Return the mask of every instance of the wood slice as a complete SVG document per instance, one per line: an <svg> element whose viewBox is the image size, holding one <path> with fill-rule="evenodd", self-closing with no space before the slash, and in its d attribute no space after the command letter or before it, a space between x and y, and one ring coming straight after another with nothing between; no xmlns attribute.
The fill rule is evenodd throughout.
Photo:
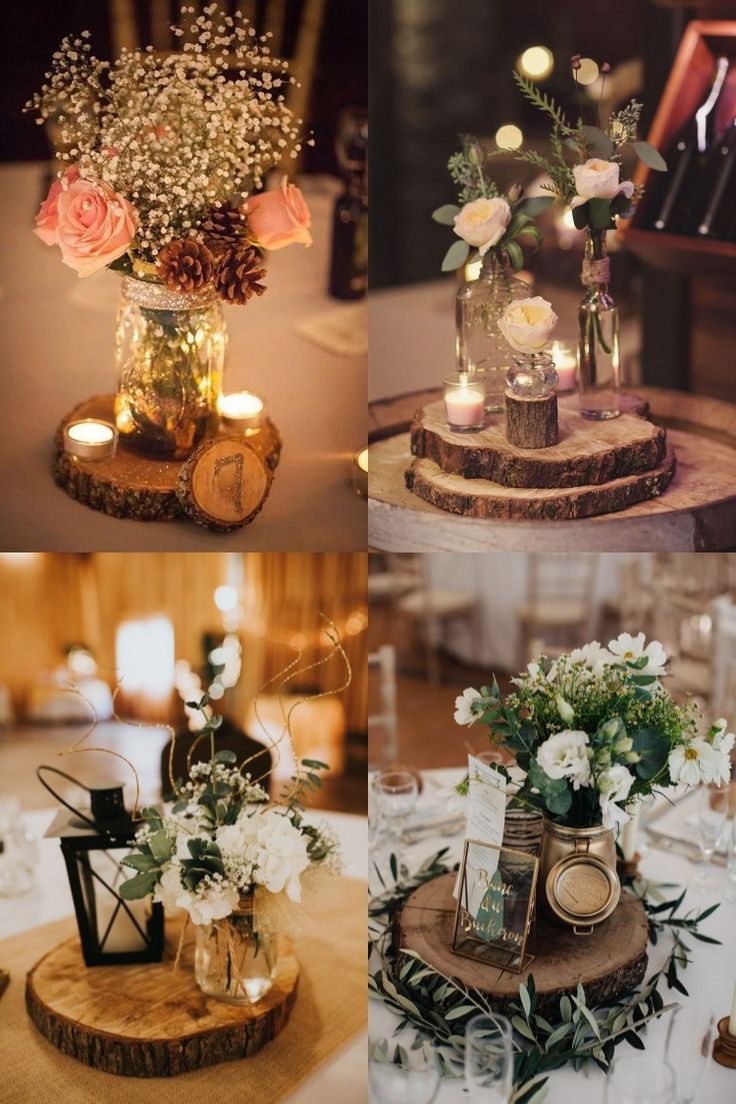
<svg viewBox="0 0 736 1104"><path fill-rule="evenodd" d="M182 466L177 486L177 497L184 512L200 525L223 531L243 526L252 520L261 510L269 493L273 477L272 473L262 459L240 435L214 438L200 446Z"/></svg>
<svg viewBox="0 0 736 1104"><path fill-rule="evenodd" d="M666 449L666 430L633 413L621 414L618 418L597 422L585 419L570 401L559 400L559 443L550 447L519 448L507 437L504 416L495 416L488 427L478 433L468 434L454 432L447 427L443 402L432 402L416 413L411 429L411 451L414 456L434 461L443 471L472 479L481 478L509 487L568 487L607 483L626 476L652 470L662 463ZM514 410L521 404L529 405L535 400L514 400Z"/></svg>
<svg viewBox="0 0 736 1104"><path fill-rule="evenodd" d="M103 1072L134 1077L167 1077L255 1054L285 1027L296 998L300 966L284 941L272 989L255 1006L239 1007L206 997L194 982L191 943L185 952L176 975L172 970L181 925L169 924L166 952L163 963L85 968L78 938L62 943L40 960L27 976L26 1004L31 1020L46 1039L65 1054Z"/></svg>
<svg viewBox="0 0 736 1104"><path fill-rule="evenodd" d="M667 488L675 473L676 463L674 453L670 448L661 464L651 471L614 480L607 484L561 488L510 488L483 480L468 480L462 476L446 474L432 460L414 460L405 477L408 489L431 504L448 512L483 519L527 520L542 519L553 520L581 518L624 510L632 505L657 496Z"/></svg>
<svg viewBox="0 0 736 1104"><path fill-rule="evenodd" d="M559 440L557 395L520 397L507 390L504 397L506 436L512 446L527 449L545 449L557 445Z"/></svg>
<svg viewBox="0 0 736 1104"><path fill-rule="evenodd" d="M63 446L63 432L66 425L84 418L93 418L114 423L114 395L99 395L84 401L64 418L56 432L53 471L55 482L72 497L92 508L116 517L144 520L166 521L182 517L184 512L177 497L177 485L184 462L145 456L129 447L121 439L113 459L96 461L78 460L65 453ZM274 424L266 419L261 430L246 439L251 448L260 456L269 470L274 471L278 463L282 441ZM224 436L231 431L219 430Z"/></svg>
<svg viewBox="0 0 736 1104"><path fill-rule="evenodd" d="M451 897L456 875L447 874L421 886L408 899L398 918L394 933L398 950L411 950L438 971L488 995L497 1011L506 1013L510 1001L516 998L520 984L533 974L543 1016L554 1012L562 995L575 993L578 983L583 983L589 1005L605 1004L640 983L644 979L647 963L648 923L642 902L624 892L615 911L588 936L579 936L539 915L526 948L535 958L523 973L515 974L454 954L452 942L456 901Z"/></svg>

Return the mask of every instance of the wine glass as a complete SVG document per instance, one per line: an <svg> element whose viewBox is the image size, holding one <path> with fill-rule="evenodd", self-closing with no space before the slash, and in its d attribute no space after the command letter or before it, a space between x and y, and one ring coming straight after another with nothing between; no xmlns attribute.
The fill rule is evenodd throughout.
<svg viewBox="0 0 736 1104"><path fill-rule="evenodd" d="M727 852L727 866L729 878L728 887L725 892L724 897L725 901L731 904L736 903L736 813L724 833Z"/></svg>
<svg viewBox="0 0 736 1104"><path fill-rule="evenodd" d="M651 1050L645 1051L634 1050L622 1054L613 1061L607 1074L604 1085L604 1096L605 1104L674 1104L676 1087L675 1075L671 1066Z"/></svg>
<svg viewBox="0 0 736 1104"><path fill-rule="evenodd" d="M470 1104L508 1104L512 1090L513 1053L511 1024L507 1018L500 1015L480 1015L471 1019L466 1026L465 1039L465 1080Z"/></svg>
<svg viewBox="0 0 736 1104"><path fill-rule="evenodd" d="M674 1072L676 1084L672 1104L689 1104L696 1099L698 1088L709 1063L714 1032L715 1018L711 1010L691 1000L674 1010L670 1018L665 1045L665 1059Z"/></svg>
<svg viewBox="0 0 736 1104"><path fill-rule="evenodd" d="M725 824L728 807L729 787L702 786L698 795L697 836L702 856L702 862L695 879L701 888L710 887L712 883L710 877L710 863Z"/></svg>
<svg viewBox="0 0 736 1104"><path fill-rule="evenodd" d="M399 1046L394 1042L385 1038L372 1041L369 1045L369 1081L373 1096L381 1104L430 1104L435 1099L440 1083L440 1071L436 1053L426 1043L418 1050L409 1050Z"/></svg>
<svg viewBox="0 0 736 1104"><path fill-rule="evenodd" d="M374 787L378 799L381 822L386 828L386 843L391 846L402 845L405 820L414 811L418 798L418 780L413 772L397 769L388 769L380 772L375 778Z"/></svg>

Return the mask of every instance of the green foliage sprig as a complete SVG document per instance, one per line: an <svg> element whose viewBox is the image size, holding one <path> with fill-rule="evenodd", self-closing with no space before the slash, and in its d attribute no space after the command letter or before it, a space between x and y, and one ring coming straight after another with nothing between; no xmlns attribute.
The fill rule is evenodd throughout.
<svg viewBox="0 0 736 1104"><path fill-rule="evenodd" d="M589 1005L583 985L561 997L553 1017L542 1016L533 976L529 973L509 1011L514 1034L514 1104L540 1104L546 1095L547 1074L569 1063L577 1071L590 1061L606 1071L618 1046L625 1042L637 1049L644 1049L647 1023L677 1006L666 1002L660 990L664 987L688 995L679 974L690 963L689 945L684 942L683 933L703 943L719 944L718 940L703 934L698 928L719 906L681 913L685 891L673 899L661 900L663 890L671 887L628 879L625 883L645 905L652 944L665 934L673 936L673 947L662 969L649 978L645 985L609 1004L595 1007ZM373 933L370 946L374 954L369 975L369 993L400 1017L395 1033L407 1028L416 1031L412 1048L426 1046L429 1039L436 1047L443 1076L462 1077L465 1025L474 1015L494 1013L486 995L438 972L413 951L397 949L392 940L394 922L404 903L416 887L450 869L444 862L446 849L429 857L413 875L399 868L394 855L390 866L397 876L396 884L387 887L370 902L369 911Z"/></svg>

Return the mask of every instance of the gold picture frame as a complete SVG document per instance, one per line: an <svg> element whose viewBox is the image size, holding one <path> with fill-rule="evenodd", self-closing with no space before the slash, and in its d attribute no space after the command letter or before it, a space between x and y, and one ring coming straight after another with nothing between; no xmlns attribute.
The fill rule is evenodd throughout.
<svg viewBox="0 0 736 1104"><path fill-rule="evenodd" d="M539 865L538 859L527 852L474 840L465 840L459 876L452 944L453 954L517 974L524 972L535 957L525 952L533 918ZM492 853L484 859L482 850Z"/></svg>

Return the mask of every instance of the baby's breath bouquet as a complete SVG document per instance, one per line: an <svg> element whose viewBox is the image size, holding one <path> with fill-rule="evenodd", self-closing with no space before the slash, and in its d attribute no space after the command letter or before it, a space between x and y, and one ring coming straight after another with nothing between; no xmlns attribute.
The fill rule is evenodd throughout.
<svg viewBox="0 0 736 1104"><path fill-rule="evenodd" d="M503 699L496 681L479 691L469 688L456 701L455 721L459 724L487 724L493 744L511 751L526 775L517 796L522 803L539 810L558 823L571 827L616 826L629 821L631 808L646 795L676 784L727 783L730 777L730 754L735 739L722 718L707 728L694 701L676 704L660 681L666 674L667 655L659 641L645 642L645 635L622 634L605 648L595 641L551 661L542 655L513 681L515 689Z"/></svg>

